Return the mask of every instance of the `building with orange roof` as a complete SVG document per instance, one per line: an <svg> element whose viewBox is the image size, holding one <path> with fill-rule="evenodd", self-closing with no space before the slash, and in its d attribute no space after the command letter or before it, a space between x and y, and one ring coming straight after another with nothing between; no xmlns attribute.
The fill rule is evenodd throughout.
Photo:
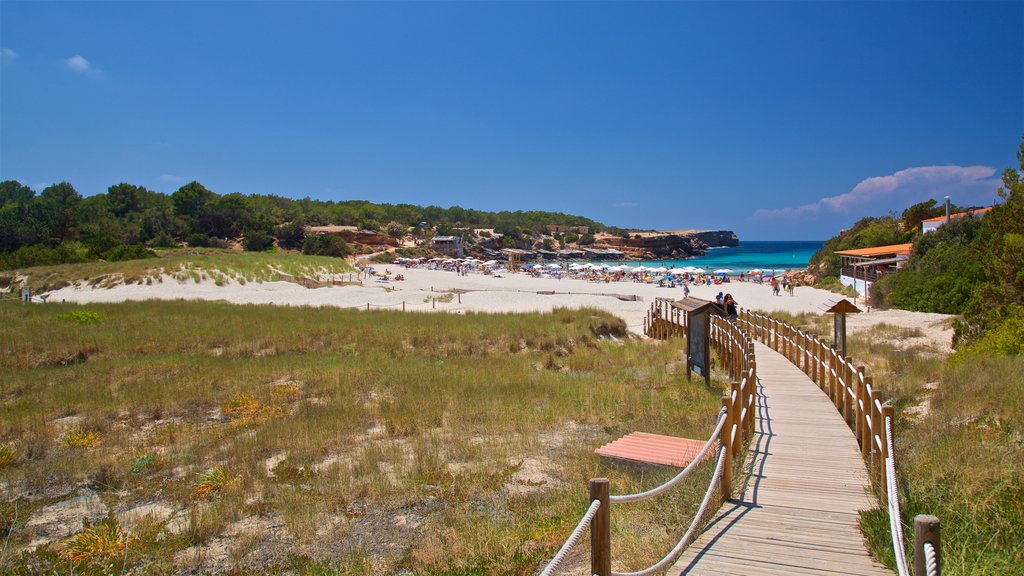
<svg viewBox="0 0 1024 576"><path fill-rule="evenodd" d="M974 209L945 216L941 216L924 220L922 222L922 233L927 233L937 229L948 221L969 216L982 216L991 210L991 207Z"/></svg>
<svg viewBox="0 0 1024 576"><path fill-rule="evenodd" d="M840 257L840 284L853 287L860 294L867 297L874 281L887 274L897 272L903 268L909 258L913 247L912 243L900 244L839 251L834 252Z"/></svg>

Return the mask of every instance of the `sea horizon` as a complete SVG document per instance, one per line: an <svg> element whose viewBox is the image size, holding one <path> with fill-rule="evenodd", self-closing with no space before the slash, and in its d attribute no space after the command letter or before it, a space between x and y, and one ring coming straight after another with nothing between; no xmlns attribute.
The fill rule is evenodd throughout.
<svg viewBox="0 0 1024 576"><path fill-rule="evenodd" d="M780 272L793 269L806 269L812 255L824 245L825 240L797 241L740 241L738 246L709 248L705 255L686 258L635 260L621 260L617 262L629 265L652 264L669 268L693 266L707 269L711 271L718 269L731 269L734 276L756 269ZM608 260L596 263L608 263Z"/></svg>

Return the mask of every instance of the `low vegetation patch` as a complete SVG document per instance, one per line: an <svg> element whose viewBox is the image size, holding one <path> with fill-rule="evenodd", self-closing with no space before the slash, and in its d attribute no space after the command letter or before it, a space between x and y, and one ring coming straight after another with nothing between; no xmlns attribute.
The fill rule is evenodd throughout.
<svg viewBox="0 0 1024 576"><path fill-rule="evenodd" d="M11 447L9 461L0 468L2 536L8 541L0 572L43 573L68 569L66 534L76 534L77 573L120 573L121 567L94 569L120 549L126 572L377 574L409 570L416 574L533 574L557 549L584 511L586 480L608 476L616 494L649 488L671 476L674 470L614 466L596 457L594 448L635 430L706 439L720 406L721 389L686 382L681 346L607 337L626 334L622 321L601 311L586 310L520 315L431 315L178 301L88 306L103 319L85 329L60 317L86 310L72 305L0 306L0 446ZM670 548L694 512L713 467L704 465L686 485L661 498L624 508L616 521L617 559L633 570L651 564ZM64 363L53 360L88 349L88 361Z"/></svg>
<svg viewBox="0 0 1024 576"><path fill-rule="evenodd" d="M125 284L151 284L169 281L190 282L212 281L217 284L277 281L300 281L304 278L315 280L344 279L355 276L356 271L338 257L307 255L291 252L241 252L224 249L206 248L175 249L156 250L154 258L139 260L98 262L29 267L16 270L7 287L9 291L15 292L22 287L31 287L35 294L75 284L104 288Z"/></svg>

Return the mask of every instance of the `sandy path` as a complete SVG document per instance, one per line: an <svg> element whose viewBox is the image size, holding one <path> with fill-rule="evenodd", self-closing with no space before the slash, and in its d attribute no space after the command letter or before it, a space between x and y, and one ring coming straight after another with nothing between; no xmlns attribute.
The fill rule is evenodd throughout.
<svg viewBox="0 0 1024 576"><path fill-rule="evenodd" d="M626 282L603 283L572 279L534 278L524 274L503 274L499 277L476 274L460 276L453 272L401 268L397 266L378 266L406 276L406 281L385 283L367 281L364 286L329 287L310 289L288 282L275 282L215 285L213 281L179 281L166 275L162 283L151 285L121 285L110 288L70 286L50 293L49 300L83 303L157 299L189 299L216 300L238 303L348 307L401 309L431 311L430 298L452 289L468 291L449 303L436 303L436 311L524 312L552 310L557 307L575 308L592 307L606 310L624 319L631 331L641 332L644 316L654 298L682 298L682 288L662 288L655 285ZM835 294L810 287L797 288L794 295L773 296L768 285L734 282L723 286L691 286L691 295L711 300L721 291L732 294L741 307L764 311L808 312L819 313L818 306ZM849 324L852 331L863 330L882 322L910 328L920 328L935 344L948 348L952 331L942 328L950 316L901 311L873 311L851 317ZM641 301L624 301L609 295L638 296ZM557 294L537 294L545 291Z"/></svg>

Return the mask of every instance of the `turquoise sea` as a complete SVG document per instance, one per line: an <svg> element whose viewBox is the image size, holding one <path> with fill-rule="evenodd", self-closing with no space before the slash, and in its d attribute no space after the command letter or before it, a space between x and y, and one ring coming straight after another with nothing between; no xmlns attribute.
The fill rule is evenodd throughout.
<svg viewBox="0 0 1024 576"><path fill-rule="evenodd" d="M773 270L780 272L791 269L805 268L814 252L823 247L823 241L741 241L739 246L708 249L704 256L678 260L657 260L650 263L643 261L644 266L661 265L670 268L692 266L706 268L710 271L717 269L732 269L736 275L754 269Z"/></svg>

